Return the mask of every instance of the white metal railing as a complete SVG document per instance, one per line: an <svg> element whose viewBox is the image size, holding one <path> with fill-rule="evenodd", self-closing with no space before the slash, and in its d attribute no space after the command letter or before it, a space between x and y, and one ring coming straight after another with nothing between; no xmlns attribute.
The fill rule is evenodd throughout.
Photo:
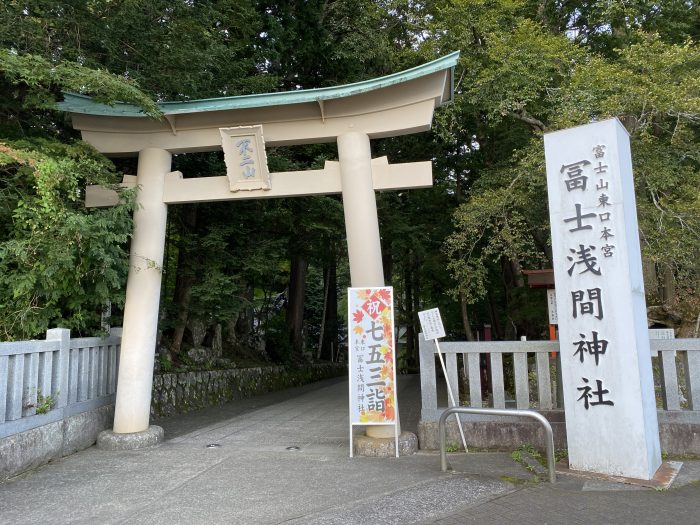
<svg viewBox="0 0 700 525"><path fill-rule="evenodd" d="M116 389L118 362L121 339L121 329L113 329L109 337L79 338L71 339L69 329L52 329L47 331L46 340L40 340L0 343L0 438L9 436L114 402Z"/></svg>
<svg viewBox="0 0 700 525"><path fill-rule="evenodd" d="M556 359L549 357L559 352L559 343L555 341L501 341L495 342L440 342L440 349L444 355L447 374L455 399L461 399L461 405L477 408L483 407L551 410L557 408L557 400ZM667 411L695 412L700 416L700 339L681 339L657 340L651 339L650 343L655 379L655 388L659 397L659 404ZM438 407L438 379L436 373L435 358L436 348L432 341L426 341L420 336L420 350L422 406L421 419L436 422L447 405L447 396L440 396L444 406ZM490 372L489 379L490 393L487 399L482 396L482 355L488 356ZM512 378L512 389L506 390L505 376ZM508 368L504 368L504 361L508 361Z"/></svg>

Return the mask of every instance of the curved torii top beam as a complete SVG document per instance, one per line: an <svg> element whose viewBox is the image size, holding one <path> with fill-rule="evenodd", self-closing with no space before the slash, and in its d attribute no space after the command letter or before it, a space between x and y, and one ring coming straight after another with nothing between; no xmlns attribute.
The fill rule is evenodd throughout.
<svg viewBox="0 0 700 525"><path fill-rule="evenodd" d="M165 118L160 121L146 116L137 106L121 103L112 106L95 102L90 97L68 93L58 107L71 115L73 126L81 131L83 139L105 154L113 156L133 155L146 148L160 148L175 153L221 150L220 128L262 124L267 145L289 145L335 141L338 136L350 131L359 131L373 138L396 136L429 130L434 109L452 99L454 70L460 52L454 52L432 62L387 76L347 85L325 88L177 102L159 103Z"/></svg>

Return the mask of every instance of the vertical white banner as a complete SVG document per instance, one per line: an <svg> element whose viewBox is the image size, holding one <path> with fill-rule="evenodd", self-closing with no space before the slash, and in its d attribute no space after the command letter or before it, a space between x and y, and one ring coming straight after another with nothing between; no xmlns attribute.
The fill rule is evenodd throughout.
<svg viewBox="0 0 700 525"><path fill-rule="evenodd" d="M548 316L549 324L558 325L557 309L556 298L556 293L554 289L547 289Z"/></svg>
<svg viewBox="0 0 700 525"><path fill-rule="evenodd" d="M569 460L572 469L650 480L661 463L657 416L653 384L629 139L627 132L616 118L544 135L556 294Z"/></svg>
<svg viewBox="0 0 700 525"><path fill-rule="evenodd" d="M348 288L349 383L350 387L350 424L395 425L397 416L394 334L393 291L392 287L379 288Z"/></svg>

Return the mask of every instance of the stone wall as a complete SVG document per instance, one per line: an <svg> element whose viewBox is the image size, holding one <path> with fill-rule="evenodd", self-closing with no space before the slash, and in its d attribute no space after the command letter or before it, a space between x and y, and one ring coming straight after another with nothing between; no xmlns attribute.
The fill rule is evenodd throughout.
<svg viewBox="0 0 700 525"><path fill-rule="evenodd" d="M69 455L93 445L101 431L111 427L114 415L114 405L108 405L72 416L7 437L0 439L0 482L53 460Z"/></svg>
<svg viewBox="0 0 700 525"><path fill-rule="evenodd" d="M164 417L184 413L206 407L220 405L234 400L247 398L264 393L309 383L346 374L347 370L345 364L328 363L307 365L303 367L273 366L224 370L161 374L154 376L151 412L152 417Z"/></svg>
<svg viewBox="0 0 700 525"><path fill-rule="evenodd" d="M507 421L463 421L463 426L468 446L478 449L499 450L512 450L524 444L532 445L539 449L544 450L546 446L544 431L539 423L522 420L511 419ZM700 457L700 414L696 411L658 411L658 419L661 449L664 453L674 456ZM439 450L438 421L420 420L418 430L419 447L423 450ZM550 423L554 434L555 449L566 449L566 439L565 414L562 410L541 411ZM446 444L448 448L461 448L461 440L455 419L451 415L446 424Z"/></svg>
<svg viewBox="0 0 700 525"><path fill-rule="evenodd" d="M463 421L463 428L468 446L478 449L510 451L524 444L532 445L539 449L545 450L546 444L546 434L541 424L524 418L519 419L509 418L489 418L481 415L482 421ZM439 442L438 421L432 421L420 420L418 427L418 437L420 450L439 450ZM543 411L542 413L549 421L553 431L555 449L566 449L566 431L563 411ZM454 416L450 416L446 423L446 446L451 449L462 449L460 434Z"/></svg>

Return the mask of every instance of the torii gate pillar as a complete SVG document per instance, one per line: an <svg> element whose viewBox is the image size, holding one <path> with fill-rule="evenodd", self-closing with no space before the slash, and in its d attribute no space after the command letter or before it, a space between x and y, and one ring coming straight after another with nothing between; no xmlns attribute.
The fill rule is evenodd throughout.
<svg viewBox="0 0 700 525"><path fill-rule="evenodd" d="M134 232L132 237L127 285L120 361L115 409L114 433L131 433L145 431L149 426L153 368L156 342L163 259L166 233L167 205L163 202L162 195L165 176L171 169L171 154L167 151L155 148L148 148L139 152L137 178L140 188L137 194L137 208L134 213Z"/></svg>
<svg viewBox="0 0 700 525"><path fill-rule="evenodd" d="M385 286L377 211L372 175L370 141L366 134L359 132L349 132L339 136L337 141L346 232L352 287L378 287ZM365 430L368 437L381 438L391 438L395 435L392 426L382 425L366 426Z"/></svg>
<svg viewBox="0 0 700 525"><path fill-rule="evenodd" d="M384 279L376 203L372 177L371 158L369 137L365 133L351 132L339 136L337 141L345 222L352 287L384 287Z"/></svg>

